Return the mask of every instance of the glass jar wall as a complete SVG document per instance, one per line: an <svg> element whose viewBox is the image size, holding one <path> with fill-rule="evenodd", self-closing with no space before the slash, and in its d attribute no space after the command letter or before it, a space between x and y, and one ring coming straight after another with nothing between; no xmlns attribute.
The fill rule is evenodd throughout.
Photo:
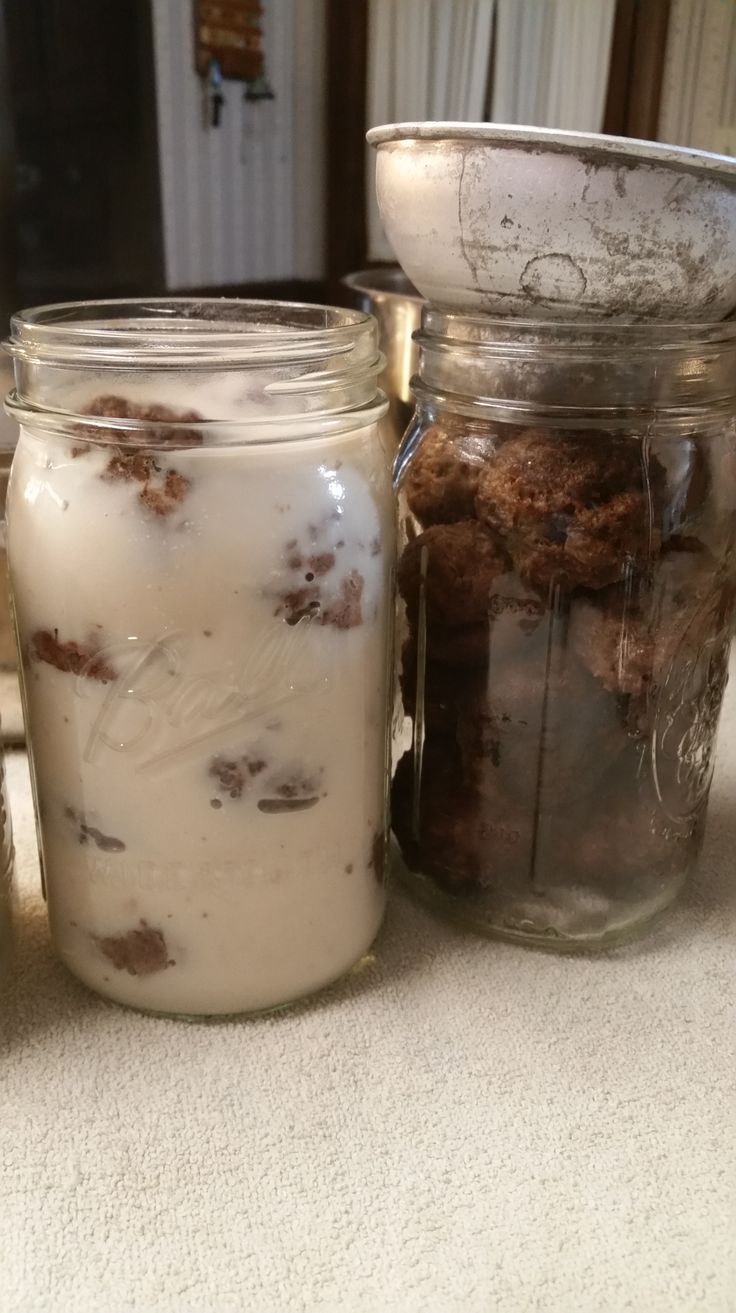
<svg viewBox="0 0 736 1313"><path fill-rule="evenodd" d="M693 868L702 837L719 711L726 678L733 601L736 498L736 326L632 328L498 322L426 310L421 334L417 410L397 460L400 512L398 664L402 703L396 725L393 824L405 877L417 893L455 918L492 934L559 949L602 946L630 936L670 903Z"/></svg>
<svg viewBox="0 0 736 1313"><path fill-rule="evenodd" d="M8 978L10 963L12 934L13 888L13 863L14 857L11 821L6 789L4 764L0 748L0 989Z"/></svg>
<svg viewBox="0 0 736 1313"><path fill-rule="evenodd" d="M384 912L388 654L393 609L394 513L388 454L381 448L376 425L386 408L375 386L380 364L373 321L355 312L262 303L156 301L53 307L19 316L12 323L17 393L10 403L22 426L8 495L9 552L52 935L62 959L88 985L117 1002L188 1016L271 1008L308 994L348 971L369 949Z"/></svg>

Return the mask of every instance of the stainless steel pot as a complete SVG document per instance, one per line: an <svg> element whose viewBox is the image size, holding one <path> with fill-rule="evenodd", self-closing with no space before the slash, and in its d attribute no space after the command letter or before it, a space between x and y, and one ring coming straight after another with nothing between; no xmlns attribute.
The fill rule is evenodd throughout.
<svg viewBox="0 0 736 1313"><path fill-rule="evenodd" d="M385 422L397 447L414 409L410 381L417 368L417 350L411 336L420 326L423 300L410 281L397 265L363 270L346 276L342 282L351 291L356 307L375 316L378 322L380 346L386 358L386 364L379 381L389 400L389 411Z"/></svg>

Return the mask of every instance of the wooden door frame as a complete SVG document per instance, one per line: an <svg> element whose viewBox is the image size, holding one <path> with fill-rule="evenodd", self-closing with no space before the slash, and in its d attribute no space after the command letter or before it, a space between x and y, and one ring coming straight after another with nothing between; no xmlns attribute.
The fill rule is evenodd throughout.
<svg viewBox="0 0 736 1313"><path fill-rule="evenodd" d="M326 146L327 156L325 206L326 224L326 266L329 295L340 297L340 278L347 273L361 268L365 262L367 246L366 223L366 180L365 147L368 37L368 0L327 0L327 99Z"/></svg>
<svg viewBox="0 0 736 1313"><path fill-rule="evenodd" d="M617 0L603 131L610 134L651 140L656 138L671 4L671 0Z"/></svg>

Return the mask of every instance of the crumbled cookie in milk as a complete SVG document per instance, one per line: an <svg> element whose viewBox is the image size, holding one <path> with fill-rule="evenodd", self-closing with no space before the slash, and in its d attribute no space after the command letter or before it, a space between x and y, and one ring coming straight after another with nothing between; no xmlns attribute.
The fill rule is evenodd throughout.
<svg viewBox="0 0 736 1313"><path fill-rule="evenodd" d="M199 446L202 442L202 437L197 431L186 426L202 422L203 416L194 410L180 410L161 404L138 404L117 395L101 395L85 406L82 413L93 418L107 418L121 420L128 420L146 425L146 429L95 428L94 437L119 445L122 439L126 447L133 445L155 448L166 447L177 448Z"/></svg>
<svg viewBox="0 0 736 1313"><path fill-rule="evenodd" d="M73 824L79 843L83 845L91 841L101 850L108 853L117 853L125 851L126 845L124 841L111 835L106 834L96 826L90 825L78 811L68 805L65 809L65 816Z"/></svg>
<svg viewBox="0 0 736 1313"><path fill-rule="evenodd" d="M364 575L352 564L346 565L346 542L339 515L333 512L317 524L308 524L302 540L292 539L285 544L285 580L282 591L277 591L278 604L274 613L292 626L305 619L311 620L320 625L345 630L360 626L363 621L362 600L365 583ZM350 556L375 555L375 539L367 547L361 542L352 543Z"/></svg>
<svg viewBox="0 0 736 1313"><path fill-rule="evenodd" d="M299 766L279 767L269 762L258 749L238 755L215 757L209 765L209 775L217 780L219 793L226 798L239 802L245 796L258 794L257 808L266 815L304 810L317 804L320 800L323 772L321 768L307 770ZM209 805L219 808L223 803L215 797Z"/></svg>
<svg viewBox="0 0 736 1313"><path fill-rule="evenodd" d="M137 926L120 935L92 936L96 946L113 967L132 976L147 976L177 965L170 957L163 931L150 925L142 918Z"/></svg>
<svg viewBox="0 0 736 1313"><path fill-rule="evenodd" d="M380 884L385 880L385 872L387 856L387 838L385 830L381 828L375 832L371 845L369 867Z"/></svg>
<svg viewBox="0 0 736 1313"><path fill-rule="evenodd" d="M308 771L300 767L288 767L276 773L265 781L263 791L267 795L259 799L257 806L259 810L267 814L280 814L305 810L317 805L320 801L323 773L322 769Z"/></svg>
<svg viewBox="0 0 736 1313"><path fill-rule="evenodd" d="M233 799L240 799L255 779L266 767L266 761L258 755L249 756L245 754L237 757L216 756L210 764L209 775L217 779L219 792Z"/></svg>
<svg viewBox="0 0 736 1313"><path fill-rule="evenodd" d="M146 429L95 429L95 437L112 444L112 453L100 476L104 481L140 483L138 499L145 508L161 519L171 515L183 502L191 486L190 480L174 469L164 467L149 448L169 447L173 449L201 446L201 434L185 425L201 422L202 417L195 411L178 411L166 405L138 405L116 395L103 395L93 400L85 409L85 414L94 417L146 422ZM91 443L72 447L72 457L79 457L93 450Z"/></svg>
<svg viewBox="0 0 736 1313"><path fill-rule="evenodd" d="M60 954L89 986L121 1002L166 1012L221 1014L270 1007L310 993L347 971L368 950L382 918L386 893L379 883L385 790L387 636L393 517L389 480L370 429L302 441L290 429L271 443L249 443L242 398L233 396L230 423L245 422L243 441L203 447L199 411L222 414L222 396L191 386L196 410L177 404L167 381L159 402L99 394L84 409L102 423L96 434L80 423L79 446L25 430L17 447L13 520L16 609L27 665L34 670L26 690L37 780L52 933ZM105 418L142 423L136 431L104 424ZM182 505L190 532L180 533Z"/></svg>
<svg viewBox="0 0 736 1313"><path fill-rule="evenodd" d="M139 499L144 506L158 516L163 518L173 513L184 500L190 487L190 481L176 471L170 470L163 472L157 470L157 478L147 480L139 494Z"/></svg>
<svg viewBox="0 0 736 1313"><path fill-rule="evenodd" d="M80 643L72 640L63 642L59 639L58 629L52 630L38 630L32 636L29 646L29 656L31 660L48 664L65 673L70 673L105 683L112 681L116 678L116 673L110 664L101 654L92 642Z"/></svg>

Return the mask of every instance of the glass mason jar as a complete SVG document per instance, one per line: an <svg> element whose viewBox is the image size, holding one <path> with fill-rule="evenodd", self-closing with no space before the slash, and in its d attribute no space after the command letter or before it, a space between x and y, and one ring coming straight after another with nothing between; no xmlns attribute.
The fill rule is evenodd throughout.
<svg viewBox="0 0 736 1313"><path fill-rule="evenodd" d="M697 859L713 765L714 741L726 677L733 601L736 522L736 324L681 326L570 325L504 321L442 313L429 307L423 317L416 413L396 460L400 513L398 664L403 703L396 718L393 822L405 878L419 894L457 919L496 936L559 949L601 947L628 937L673 901Z"/></svg>
<svg viewBox="0 0 736 1313"><path fill-rule="evenodd" d="M10 962L13 900L13 867L14 855L10 812L8 804L2 748L0 748L0 987L7 979Z"/></svg>
<svg viewBox="0 0 736 1313"><path fill-rule="evenodd" d="M381 364L373 321L358 312L268 302L157 300L52 306L20 314L11 323L17 388L8 403L21 426L8 500L8 546L52 937L62 959L89 987L120 1003L171 1014L210 1015L268 1009L308 995L350 970L369 950L384 913L389 651L393 619L394 506L388 453L381 449L377 427L386 405L375 383Z"/></svg>
<svg viewBox="0 0 736 1313"><path fill-rule="evenodd" d="M17 654L12 628L7 577L6 532L5 517L7 490L12 458L12 451L3 450L0 446L0 671L14 671L17 666Z"/></svg>

